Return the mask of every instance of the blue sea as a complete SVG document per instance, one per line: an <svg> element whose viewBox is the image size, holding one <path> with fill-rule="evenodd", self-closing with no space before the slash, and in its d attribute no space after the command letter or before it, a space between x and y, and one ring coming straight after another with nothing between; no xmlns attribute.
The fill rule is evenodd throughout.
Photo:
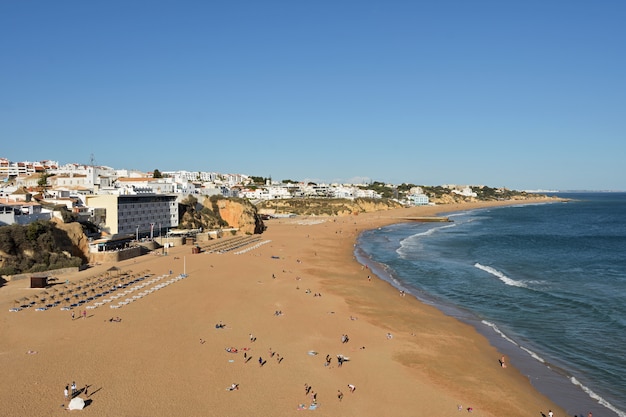
<svg viewBox="0 0 626 417"><path fill-rule="evenodd" d="M474 326L509 358L509 362L527 376L533 385L572 415L617 416L626 417L626 193L557 193L571 201L484 209L447 214L452 223L403 223L364 232L357 241L356 256L361 262L369 265L377 275L425 302L436 306L446 313Z"/></svg>

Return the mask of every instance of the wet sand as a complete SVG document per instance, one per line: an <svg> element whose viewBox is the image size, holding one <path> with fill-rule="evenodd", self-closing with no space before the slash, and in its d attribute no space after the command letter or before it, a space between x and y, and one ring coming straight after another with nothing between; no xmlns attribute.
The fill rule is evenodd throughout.
<svg viewBox="0 0 626 417"><path fill-rule="evenodd" d="M146 270L161 284L185 271L189 275L120 308L112 310L108 304L87 310L82 306L75 310L75 318L58 307L41 312L31 308L14 313L9 312L15 300L42 292L28 287L26 280L11 282L0 288L0 366L3 372L0 395L4 415L19 416L47 415L126 416L289 416L310 412L326 416L386 416L419 415L456 416L472 409L472 416L547 415L549 408L559 417L566 413L539 392L512 366L500 367L501 354L472 328L407 295L401 298L397 290L355 261L353 251L356 237L363 230L398 222L408 216L424 216L485 206L485 204L420 207L334 218L299 218L270 220L259 246L240 254L192 254L189 246L172 248L167 256L149 255L115 264L123 270L139 276ZM62 389L74 380L89 405L82 411L67 411ZM62 277L72 282L106 273L111 263ZM339 367L337 354L349 358ZM109 322L110 318L119 316L122 322ZM227 389L237 383L238 390ZM357 388L351 393L348 384Z"/></svg>

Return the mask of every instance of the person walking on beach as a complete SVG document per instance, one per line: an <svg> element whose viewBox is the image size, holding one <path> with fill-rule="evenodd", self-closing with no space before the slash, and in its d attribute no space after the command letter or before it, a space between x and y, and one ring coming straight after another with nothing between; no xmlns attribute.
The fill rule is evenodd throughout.
<svg viewBox="0 0 626 417"><path fill-rule="evenodd" d="M73 310L71 313L72 320L76 319L75 318L75 313Z"/></svg>
<svg viewBox="0 0 626 417"><path fill-rule="evenodd" d="M348 387L351 393L355 393L354 392L356 388L355 385L351 384L348 384Z"/></svg>
<svg viewBox="0 0 626 417"><path fill-rule="evenodd" d="M72 382L71 388L72 398L73 398L76 392L76 383L74 382Z"/></svg>
<svg viewBox="0 0 626 417"><path fill-rule="evenodd" d="M68 385L66 385L64 391L64 396L65 400L68 400L69 398L69 389Z"/></svg>
<svg viewBox="0 0 626 417"><path fill-rule="evenodd" d="M343 392L342 394L341 390L338 390L338 395L337 395L340 402L342 401L343 397Z"/></svg>

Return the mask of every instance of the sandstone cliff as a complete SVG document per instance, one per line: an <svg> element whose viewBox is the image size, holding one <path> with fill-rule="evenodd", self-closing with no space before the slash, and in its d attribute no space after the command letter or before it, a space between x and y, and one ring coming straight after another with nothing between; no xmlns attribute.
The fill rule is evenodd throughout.
<svg viewBox="0 0 626 417"><path fill-rule="evenodd" d="M265 228L262 220L257 211L256 207L247 200L234 198L229 199L214 196L209 198L205 198L200 204L194 196L190 196L181 203L179 226L182 229L194 229L201 228L205 230L212 230L230 227L239 229L239 233L244 234L258 234L263 232Z"/></svg>
<svg viewBox="0 0 626 417"><path fill-rule="evenodd" d="M63 224L56 221L36 221L25 226L13 225L0 227L0 275L11 275L26 272L38 272L47 270L79 266L87 261L88 243L80 223Z"/></svg>
<svg viewBox="0 0 626 417"><path fill-rule="evenodd" d="M471 203L481 201L494 201L497 199L486 199L474 197L464 196L456 194L445 194L437 196L429 196L429 202L438 205ZM539 199L544 200L554 200L559 198L536 194L523 194L508 195L504 200L522 201L527 200L535 200Z"/></svg>
<svg viewBox="0 0 626 417"><path fill-rule="evenodd" d="M353 200L349 199L288 199L261 201L257 205L259 213L268 215L279 214L290 214L324 216L343 216L378 211L388 210L402 207L402 205L394 200L386 199L357 198Z"/></svg>

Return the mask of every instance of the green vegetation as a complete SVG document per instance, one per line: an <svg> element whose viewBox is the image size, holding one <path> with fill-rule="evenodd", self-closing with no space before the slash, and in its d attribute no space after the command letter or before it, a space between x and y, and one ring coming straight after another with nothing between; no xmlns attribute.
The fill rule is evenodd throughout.
<svg viewBox="0 0 626 417"><path fill-rule="evenodd" d="M371 207L377 207L378 209L389 208L396 208L401 207L400 203L394 201L390 199L358 198L354 199L334 198L301 198L295 199L265 200L258 202L256 206L259 209L269 209L274 210L278 213L289 213L299 215L326 216L330 216L350 214L357 214L361 212L372 211Z"/></svg>
<svg viewBox="0 0 626 417"><path fill-rule="evenodd" d="M153 178L163 178L163 176L161 172L157 169L156 168L153 172Z"/></svg>
<svg viewBox="0 0 626 417"><path fill-rule="evenodd" d="M270 178L266 178L258 176L251 176L249 177L252 182L253 183L259 185L264 185L267 183L265 182L272 179Z"/></svg>
<svg viewBox="0 0 626 417"><path fill-rule="evenodd" d="M408 194L412 188L420 187L427 196L432 200L438 199L443 197L451 195L451 189L440 186L432 186L409 184L405 183L395 186L390 186L380 182L375 181L365 186L358 187L365 190L373 190L379 194L384 198L393 198L403 200ZM470 189L478 195L474 199L482 201L505 200L520 196L527 197L528 193L502 188L493 188L486 186L471 186Z"/></svg>
<svg viewBox="0 0 626 417"><path fill-rule="evenodd" d="M199 205L197 198L192 195L188 195L180 204L180 209L179 228L184 229L188 229L211 228L216 229L222 227L227 227L228 223L221 218L217 203L218 199L223 197L216 196L212 196L209 200L211 204L211 208L204 205Z"/></svg>
<svg viewBox="0 0 626 417"><path fill-rule="evenodd" d="M47 221L37 221L25 226L13 225L0 227L0 254L1 260L0 275L10 275L28 272L39 272L47 270L79 266L84 263L84 259L71 255L67 252L62 251L58 248L70 248L74 244L65 232L57 228L53 222Z"/></svg>
<svg viewBox="0 0 626 417"><path fill-rule="evenodd" d="M490 200L507 200L516 197L523 196L527 197L528 193L524 192L509 190L505 188L492 188L486 186L482 187L471 187L472 191L476 193L479 200L489 201Z"/></svg>
<svg viewBox="0 0 626 417"><path fill-rule="evenodd" d="M47 180L51 175L44 171L41 175L37 183L39 187L40 187L44 188L48 186Z"/></svg>

